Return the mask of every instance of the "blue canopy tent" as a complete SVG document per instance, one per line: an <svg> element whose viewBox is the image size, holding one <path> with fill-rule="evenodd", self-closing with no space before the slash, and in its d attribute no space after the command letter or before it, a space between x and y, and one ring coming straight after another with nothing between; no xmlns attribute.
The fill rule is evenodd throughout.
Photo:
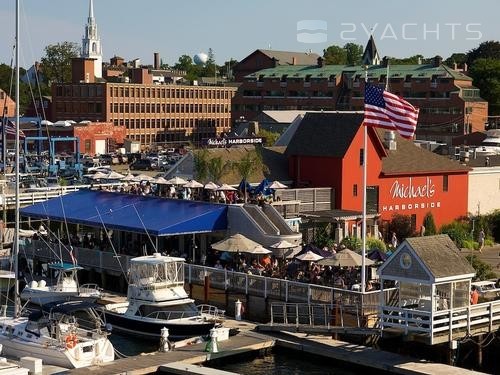
<svg viewBox="0 0 500 375"><path fill-rule="evenodd" d="M379 249L372 249L374 250L370 250L367 255L368 258L374 261L379 261L383 262L387 259L389 255L383 251Z"/></svg>
<svg viewBox="0 0 500 375"><path fill-rule="evenodd" d="M106 228L140 233L147 233L154 236L165 236L196 233L204 233L227 229L227 206L223 205L189 200L169 199L129 194L120 194L106 191L80 190L80 191L29 206L19 210L22 216L60 221L85 225L93 227L102 227L104 223Z"/></svg>
<svg viewBox="0 0 500 375"><path fill-rule="evenodd" d="M296 255L300 255L305 253L308 251L310 251L325 258L331 257L333 254L328 251L326 251L315 246L311 244L307 244L306 246L303 246L302 250Z"/></svg>
<svg viewBox="0 0 500 375"><path fill-rule="evenodd" d="M273 191L268 187L272 184L267 179L263 179L259 185L254 189L254 193L257 194L261 193L265 196L272 195Z"/></svg>

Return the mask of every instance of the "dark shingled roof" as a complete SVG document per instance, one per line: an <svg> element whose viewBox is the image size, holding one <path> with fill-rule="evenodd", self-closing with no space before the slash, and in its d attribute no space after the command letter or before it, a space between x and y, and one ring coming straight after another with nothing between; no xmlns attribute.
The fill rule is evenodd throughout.
<svg viewBox="0 0 500 375"><path fill-rule="evenodd" d="M317 63L317 59L321 56L315 53L298 52L282 51L259 49L260 52L266 55L271 58L275 58L278 62L279 65L293 65L293 61L295 57L295 65L313 65Z"/></svg>
<svg viewBox="0 0 500 375"><path fill-rule="evenodd" d="M363 113L340 113L306 113L290 142L286 150L288 156L296 155L305 156L317 156L342 157L344 156L363 120Z"/></svg>
<svg viewBox="0 0 500 375"><path fill-rule="evenodd" d="M428 236L408 238L405 240L410 246L426 266L435 279L470 274L475 274L475 270L459 253L460 251L448 235L436 235L434 236Z"/></svg>
<svg viewBox="0 0 500 375"><path fill-rule="evenodd" d="M387 155L382 161L382 174L387 175L405 174L409 172L419 174L441 172L466 172L472 169L459 163L458 161L450 159L449 157L437 154L416 146L412 141L405 140L396 133L396 141L397 143L396 150L390 150L386 149ZM385 130L381 129L377 129L377 132L381 140L383 140Z"/></svg>

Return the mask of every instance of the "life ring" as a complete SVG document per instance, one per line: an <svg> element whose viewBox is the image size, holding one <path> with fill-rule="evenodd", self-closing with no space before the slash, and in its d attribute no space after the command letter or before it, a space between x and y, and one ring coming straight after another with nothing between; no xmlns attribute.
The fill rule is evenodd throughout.
<svg viewBox="0 0 500 375"><path fill-rule="evenodd" d="M73 348L77 345L78 341L77 336L73 334L69 334L71 335L66 336L65 343L66 341L66 346L68 349L72 349Z"/></svg>

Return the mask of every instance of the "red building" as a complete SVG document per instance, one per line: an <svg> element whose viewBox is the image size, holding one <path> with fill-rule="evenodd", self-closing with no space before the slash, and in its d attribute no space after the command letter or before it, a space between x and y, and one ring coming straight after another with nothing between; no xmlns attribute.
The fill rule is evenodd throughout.
<svg viewBox="0 0 500 375"><path fill-rule="evenodd" d="M425 214L432 212L437 227L467 214L468 172L469 168L445 157L426 150L392 132L386 132L380 129L368 128L367 169L367 212L384 223L388 223L396 213L411 216L413 230L417 231L421 227ZM307 113L296 131L287 148L286 153L289 159L289 173L298 186L319 187L333 187L335 191L335 208L361 212L363 195L363 114L359 112Z"/></svg>
<svg viewBox="0 0 500 375"><path fill-rule="evenodd" d="M62 121L60 126L57 122L56 125L46 126L42 130L42 136L59 137L74 137L79 139L79 150L81 154L86 154L91 155L115 152L118 146L123 145L126 134L126 130L125 126L116 126L110 122L98 122L88 123L66 124L69 126L64 126ZM56 142L56 153L74 153L75 143L71 141L66 142ZM31 125L29 128L23 127L23 131L27 137L38 135L38 129ZM35 150L35 144L33 140L28 148ZM48 150L47 142L44 142L43 150Z"/></svg>

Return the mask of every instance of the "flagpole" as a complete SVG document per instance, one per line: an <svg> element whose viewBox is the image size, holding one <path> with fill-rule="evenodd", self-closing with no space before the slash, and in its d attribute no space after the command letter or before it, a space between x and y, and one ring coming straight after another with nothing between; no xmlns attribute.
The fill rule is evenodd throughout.
<svg viewBox="0 0 500 375"><path fill-rule="evenodd" d="M361 292L365 294L366 282L366 261L365 263L366 255L366 215L367 193L367 126L363 125L364 130L363 145L363 197L362 220L362 254L361 277ZM366 88L368 81L368 74L367 67L365 67L365 97L366 95Z"/></svg>

